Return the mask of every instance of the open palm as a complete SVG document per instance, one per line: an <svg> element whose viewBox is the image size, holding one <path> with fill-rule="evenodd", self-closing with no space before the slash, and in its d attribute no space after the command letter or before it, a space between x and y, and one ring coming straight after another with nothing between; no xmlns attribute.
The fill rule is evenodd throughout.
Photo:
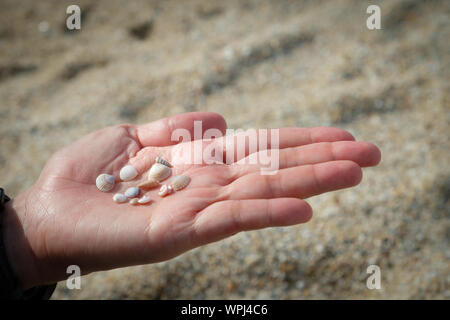
<svg viewBox="0 0 450 320"><path fill-rule="evenodd" d="M334 128L285 128L279 130L279 171L274 175L261 175L258 165L239 164L206 164L192 165L180 163L171 157L181 148L188 148L194 143L206 145L213 140L185 142L181 145L171 140L172 131L183 128L192 132L194 120L202 121L203 131L214 127L225 133L226 123L217 113L185 113L140 126L126 125L111 127L89 134L55 154L46 165L38 181L20 198L27 210L20 218L32 254L35 279L29 281L28 286L41 282L50 282L65 279L67 266L73 264L80 266L82 273L166 260L198 246L222 239L241 231L268 227L292 225L308 221L313 213L310 206L302 199L326 192L356 185L362 180L361 167L376 165L380 160L380 151L370 143L356 142L348 132ZM173 174L185 174L192 178L189 186L164 198L157 196L158 188L149 192L153 201L148 205L135 206L113 203L111 195L143 181L156 156L161 156L174 164ZM131 163L140 173L134 181L116 183L112 191L104 194L96 189L95 180L100 173L112 174L118 179L120 168Z"/></svg>

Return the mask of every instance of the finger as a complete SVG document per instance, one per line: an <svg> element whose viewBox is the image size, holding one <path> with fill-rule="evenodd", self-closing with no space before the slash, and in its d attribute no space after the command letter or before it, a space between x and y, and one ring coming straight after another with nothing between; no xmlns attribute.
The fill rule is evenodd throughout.
<svg viewBox="0 0 450 320"><path fill-rule="evenodd" d="M202 138L205 131L209 129L218 129L224 136L227 125L223 117L217 113L209 112L192 112L177 115L170 117L161 119L147 124L139 125L137 128L137 135L142 146L164 146L173 145L180 142L173 134L179 132L184 129L187 135L189 133L190 141ZM199 121L199 132L194 132L194 121Z"/></svg>
<svg viewBox="0 0 450 320"><path fill-rule="evenodd" d="M153 163L155 156L163 156L178 168L194 165L202 165L223 162L230 164L242 159L256 151L270 149L270 148L281 149L325 141L331 141L354 140L353 136L347 132L343 130L335 128L319 127L315 128L283 128L276 131L279 135L279 139L272 135L275 129L269 130L264 129L242 132L216 139L210 139L210 132L204 133L210 127L203 125L203 137L206 139L200 139L187 143L180 143L173 147L155 150L151 147L143 148L132 161L133 165L142 168L139 170L147 170ZM267 144L260 138L265 135L268 139ZM275 144L271 137L275 137L277 141ZM212 133L212 137L217 137Z"/></svg>
<svg viewBox="0 0 450 320"><path fill-rule="evenodd" d="M262 175L259 173L252 173L244 176L229 184L225 193L228 199L243 199L266 198L293 197L306 198L327 192L350 187L358 185L362 178L362 171L358 164L354 162L346 160L341 160L296 167L279 170L275 175Z"/></svg>
<svg viewBox="0 0 450 320"><path fill-rule="evenodd" d="M285 226L308 222L312 216L312 210L308 203L302 200L293 198L280 198L278 199L227 200L215 203L202 211L197 215L194 224L195 241L197 246L198 245L220 240L241 231L260 229L268 227Z"/></svg>
<svg viewBox="0 0 450 320"><path fill-rule="evenodd" d="M223 161L229 164L238 161L255 152L270 149L282 149L301 146L321 142L348 141L355 141L354 137L346 131L341 129L330 127L315 127L313 128L291 128L248 130L244 132L239 132L233 135L228 135L220 139L216 139L213 143L217 145L216 149L223 149Z"/></svg>
<svg viewBox="0 0 450 320"><path fill-rule="evenodd" d="M299 147L279 150L279 155L269 151L260 151L257 155L253 154L228 167L234 180L235 179L246 174L260 171L264 167L268 166L267 159L273 162L270 167L273 169L283 169L310 164L314 164L338 160L350 160L362 167L376 166L380 161L381 157L381 151L374 145L368 142L346 141L340 141L336 142L330 142L316 143Z"/></svg>
<svg viewBox="0 0 450 320"><path fill-rule="evenodd" d="M314 164L323 162L327 162L335 160L350 160L362 167L374 166L378 164L381 158L381 154L379 149L371 143L354 141L340 141L329 143L330 142L318 143L296 148L285 149L280 151L280 167L285 168L309 164Z"/></svg>
<svg viewBox="0 0 450 320"><path fill-rule="evenodd" d="M348 141L354 141L355 139L352 134L344 130L338 128L332 127L314 127L310 128L284 128L280 129L280 149L321 142Z"/></svg>

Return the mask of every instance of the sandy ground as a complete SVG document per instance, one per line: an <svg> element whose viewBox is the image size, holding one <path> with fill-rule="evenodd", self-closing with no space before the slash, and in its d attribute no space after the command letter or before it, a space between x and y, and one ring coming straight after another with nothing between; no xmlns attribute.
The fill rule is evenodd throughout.
<svg viewBox="0 0 450 320"><path fill-rule="evenodd" d="M145 299L234 298L302 299L321 298L450 298L449 201L450 192L449 139L450 3L446 1L369 1L381 6L383 30L371 31L366 28L368 2L353 0L255 1L77 1L83 12L82 31L68 32L65 27L67 1L1 0L0 5L0 175L2 185L13 196L31 185L52 153L86 133L106 126L125 122L142 123L185 111L206 110L222 113L231 128L331 125L347 129L359 139L373 142L382 149L383 160L379 167L365 170L363 182L357 188L331 193L310 200L316 215L307 225L242 233L221 242L197 249L164 263L100 272L83 277L81 290L68 290L62 281L54 295L54 299L131 298ZM381 267L382 290L366 289L366 269L372 263Z"/></svg>

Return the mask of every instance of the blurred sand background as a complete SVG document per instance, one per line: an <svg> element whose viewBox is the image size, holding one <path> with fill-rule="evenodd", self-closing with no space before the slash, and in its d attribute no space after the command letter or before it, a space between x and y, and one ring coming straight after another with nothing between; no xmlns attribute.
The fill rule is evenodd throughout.
<svg viewBox="0 0 450 320"><path fill-rule="evenodd" d="M110 125L127 122L143 123L181 112L207 110L222 113L231 128L332 125L348 130L359 139L373 142L382 149L383 160L379 167L366 169L360 186L310 199L316 214L310 223L293 227L263 230L239 234L227 240L194 250L168 262L96 273L83 277L81 290L67 290L64 282L59 284L53 299L108 299L112 298L171 299L233 298L240 299L385 298L450 298L449 201L450 194L449 125L450 1L395 0L389 1L323 0L130 1L1 0L0 8L0 183L12 197L31 185L53 152L88 132ZM69 31L65 29L66 6L77 3L82 9L82 31ZM371 31L366 28L366 8L370 3L381 6L382 30ZM382 290L368 290L366 269L372 263L381 267Z"/></svg>

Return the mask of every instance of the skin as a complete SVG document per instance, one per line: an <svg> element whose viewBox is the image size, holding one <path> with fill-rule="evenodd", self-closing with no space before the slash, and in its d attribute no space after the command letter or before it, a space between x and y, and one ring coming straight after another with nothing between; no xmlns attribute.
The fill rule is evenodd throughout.
<svg viewBox="0 0 450 320"><path fill-rule="evenodd" d="M378 147L366 142L357 142L348 132L335 128L282 128L279 134L279 150L280 168L275 175L261 175L258 165L244 163L250 151L240 157L236 155L229 164L201 164L191 165L177 161L174 155L197 144L204 148L225 140L217 138L178 143L170 138L174 130L183 128L193 132L193 120L202 120L203 131L213 127L225 133L226 121L218 114L205 112L183 114L139 126L127 124L110 127L91 133L54 154L48 162L34 185L7 204L4 225L4 240L9 260L24 289L65 279L67 266L74 264L80 266L82 274L126 266L153 263L167 260L196 247L220 240L242 231L305 223L312 218L312 209L303 199L330 191L356 186L362 179L362 168L379 164L381 156ZM186 174L192 179L188 187L163 198L157 196L158 189L148 192L154 201L148 205L136 206L113 203L112 195L144 180L157 155L174 164L173 174ZM116 178L115 188L106 194L97 190L94 179L101 173L113 174ZM126 163L135 166L140 174L136 180L129 182L119 182L119 171ZM228 144L223 143L225 156L230 153Z"/></svg>

